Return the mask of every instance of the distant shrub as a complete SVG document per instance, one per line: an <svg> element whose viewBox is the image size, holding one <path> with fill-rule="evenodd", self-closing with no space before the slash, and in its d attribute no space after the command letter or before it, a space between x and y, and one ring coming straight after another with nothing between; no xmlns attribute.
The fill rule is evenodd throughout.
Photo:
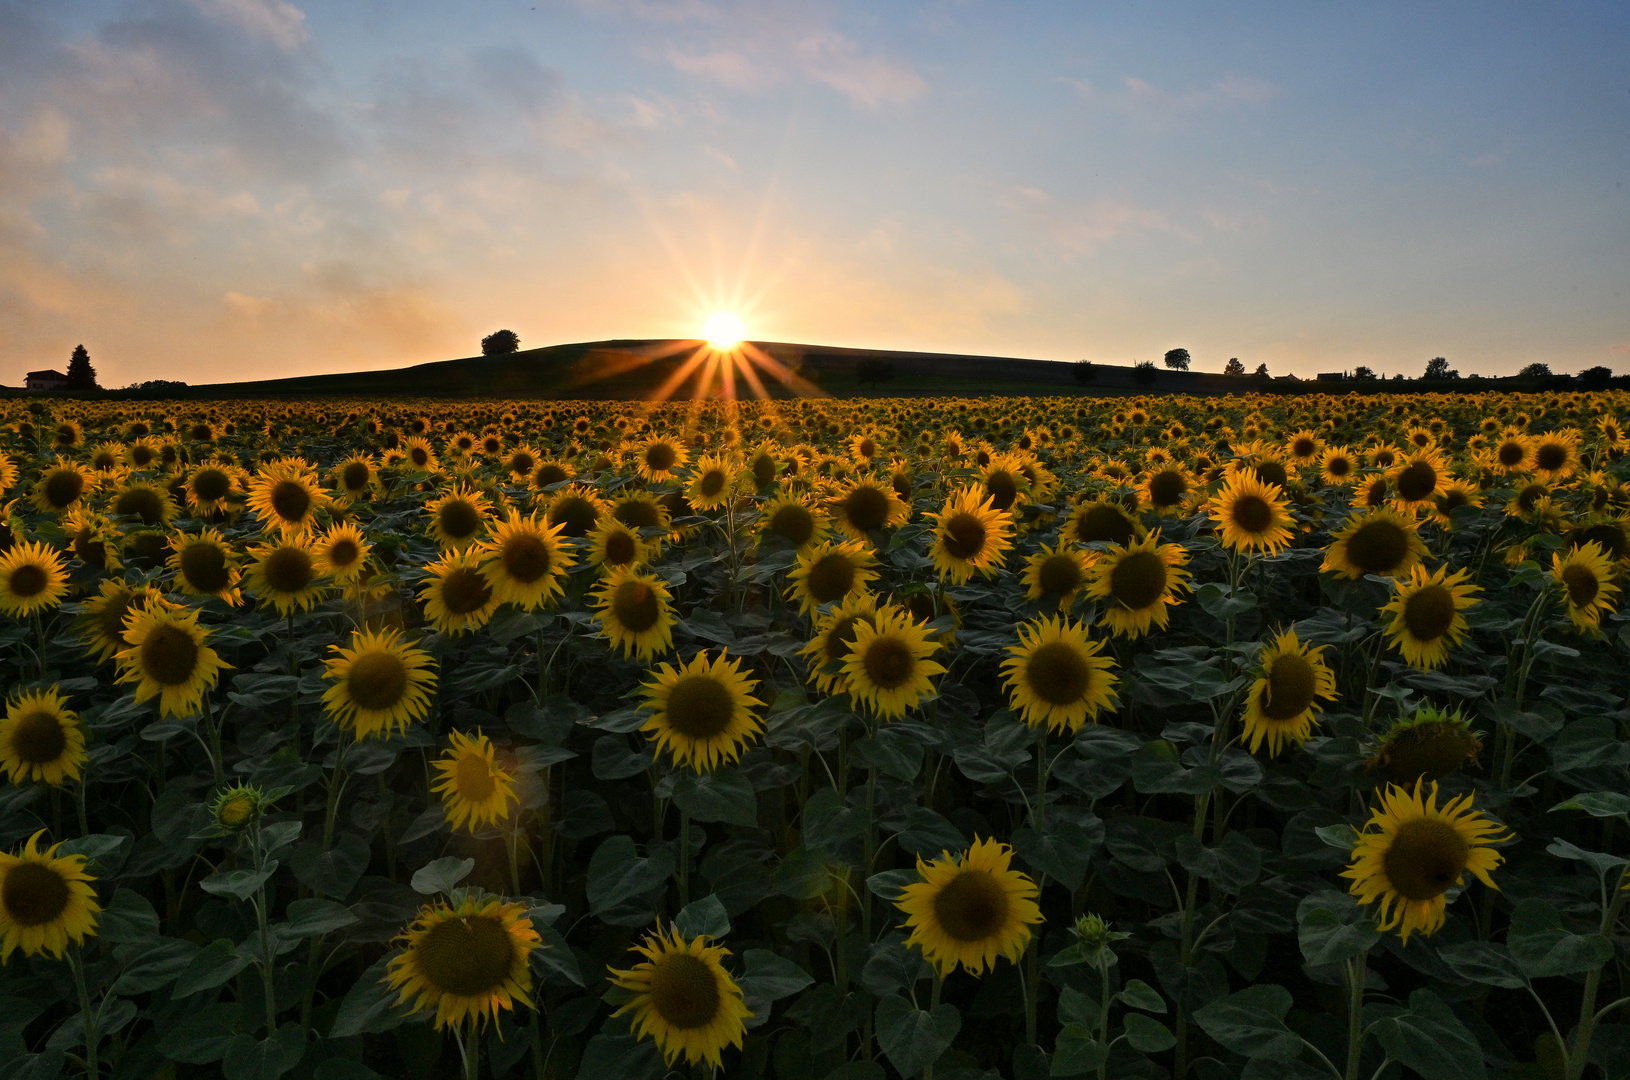
<svg viewBox="0 0 1630 1080"><path fill-rule="evenodd" d="M1535 362L1527 365L1518 372L1518 377L1531 378L1550 378L1553 374L1548 364L1541 362Z"/></svg>
<svg viewBox="0 0 1630 1080"><path fill-rule="evenodd" d="M516 352L519 348L520 340L517 334L510 330L504 329L493 333L483 338L481 342L482 355L489 356L507 354Z"/></svg>
<svg viewBox="0 0 1630 1080"><path fill-rule="evenodd" d="M1133 382L1140 386L1148 386L1153 384L1158 377L1158 371L1153 361L1142 361L1133 366L1131 377Z"/></svg>
<svg viewBox="0 0 1630 1080"><path fill-rule="evenodd" d="M1083 360L1072 364L1072 374L1075 381L1080 384L1085 385L1093 383L1097 380L1098 372L1094 364L1090 361Z"/></svg>

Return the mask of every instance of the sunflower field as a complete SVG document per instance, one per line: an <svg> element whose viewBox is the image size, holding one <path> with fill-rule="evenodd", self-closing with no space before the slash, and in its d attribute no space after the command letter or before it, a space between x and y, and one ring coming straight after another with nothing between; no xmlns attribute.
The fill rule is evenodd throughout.
<svg viewBox="0 0 1630 1080"><path fill-rule="evenodd" d="M65 1076L341 1080L503 1077L656 1080L667 1075L794 1080L1125 1078L1220 1080L1614 1080L1630 1073L1630 614L1622 603L1630 551L1630 394L1493 394L729 402L0 401L0 1080Z"/></svg>

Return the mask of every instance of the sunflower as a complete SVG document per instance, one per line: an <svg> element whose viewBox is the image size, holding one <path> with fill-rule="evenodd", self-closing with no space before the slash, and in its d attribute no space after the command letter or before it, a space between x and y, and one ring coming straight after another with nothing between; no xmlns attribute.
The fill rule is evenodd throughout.
<svg viewBox="0 0 1630 1080"><path fill-rule="evenodd" d="M1232 473L1220 491L1209 500L1207 508L1212 519L1219 527L1222 544L1246 553L1265 551L1271 554L1288 545L1293 535L1287 502L1280 485L1264 483L1248 470Z"/></svg>
<svg viewBox="0 0 1630 1080"><path fill-rule="evenodd" d="M1613 567L1599 543L1590 541L1581 546L1571 546L1566 557L1553 552L1553 577L1562 590L1568 614L1577 630L1587 633L1597 633L1602 615L1612 609L1619 587L1614 581ZM0 557L0 569L5 565L5 559ZM0 602L4 591L0 590Z"/></svg>
<svg viewBox="0 0 1630 1080"><path fill-rule="evenodd" d="M1127 547L1114 546L1093 567L1087 595L1105 601L1105 609L1099 622L1118 636L1138 637L1148 632L1152 624L1163 630L1168 624L1170 605L1181 602L1174 595L1176 590L1188 590L1189 572L1183 568L1188 556L1178 544L1160 544L1160 534L1157 530L1140 542Z"/></svg>
<svg viewBox="0 0 1630 1080"><path fill-rule="evenodd" d="M31 500L37 509L44 513L59 515L73 507L81 498L96 487L99 481L95 474L80 464L59 455L52 465L43 470L33 489Z"/></svg>
<svg viewBox="0 0 1630 1080"><path fill-rule="evenodd" d="M671 1069L682 1053L688 1065L705 1062L715 1070L721 1067L721 1053L725 1046L742 1047L745 1020L755 1015L745 1007L741 989L721 965L721 959L731 954L724 947L705 945L706 937L699 935L687 943L675 926L666 934L659 930L633 949L646 958L628 970L608 969L614 985L634 995L613 1016L633 1011L631 1027L637 1038L652 1037Z"/></svg>
<svg viewBox="0 0 1630 1080"><path fill-rule="evenodd" d="M257 787L239 784L222 790L211 803L211 816L216 826L226 833L240 833L254 824L259 817L267 802L265 793Z"/></svg>
<svg viewBox="0 0 1630 1080"><path fill-rule="evenodd" d="M205 463L197 466L188 474L183 482L186 504L195 516L206 517L235 509L234 503L244 497L246 486L246 474L240 468L216 463Z"/></svg>
<svg viewBox="0 0 1630 1080"><path fill-rule="evenodd" d="M102 579L98 594L86 601L75 626L90 655L99 663L112 659L116 653L132 645L124 638L125 618L129 612L153 602L168 603L152 586L132 586L114 579Z"/></svg>
<svg viewBox="0 0 1630 1080"><path fill-rule="evenodd" d="M120 549L121 534L113 521L81 503L68 512L61 521L62 532L68 540L68 551L86 567L106 573L119 571L123 565Z"/></svg>
<svg viewBox="0 0 1630 1080"><path fill-rule="evenodd" d="M967 582L976 572L987 578L994 576L1000 567L1003 555L1012 545L1014 522L1011 514L994 506L990 498L978 488L964 488L947 499L941 512L928 514L935 519L935 540L929 555L941 576L957 585Z"/></svg>
<svg viewBox="0 0 1630 1080"><path fill-rule="evenodd" d="M1319 459L1323 445L1322 440L1317 432L1305 428L1290 436L1283 448L1283 452L1298 465L1312 465Z"/></svg>
<svg viewBox="0 0 1630 1080"><path fill-rule="evenodd" d="M1195 494L1196 486L1194 477L1181 464L1167 464L1148 473L1136 489L1140 507L1144 506L1160 515L1181 515Z"/></svg>
<svg viewBox="0 0 1630 1080"><path fill-rule="evenodd" d="M1458 479L1447 482L1442 493L1435 497L1431 512L1432 520L1442 528L1452 530L1455 526L1455 521L1452 515L1453 511L1465 507L1482 507L1483 500L1477 488L1468 482Z"/></svg>
<svg viewBox="0 0 1630 1080"><path fill-rule="evenodd" d="M683 764L700 773L737 760L745 748L763 729L751 709L764 703L751 695L758 683L740 672L740 660L730 660L722 650L718 659L710 661L705 650L677 670L665 661L655 670L653 681L643 684L644 706L654 711L641 728L660 750L669 750L677 764Z"/></svg>
<svg viewBox="0 0 1630 1080"><path fill-rule="evenodd" d="M272 603L280 616L291 616L296 609L308 611L327 589L319 577L311 545L303 535L293 534L270 543L259 544L249 550L252 561L244 573L244 580L251 593L264 603Z"/></svg>
<svg viewBox="0 0 1630 1080"><path fill-rule="evenodd" d="M8 960L12 952L20 948L25 957L44 954L61 959L71 939L78 946L96 932L97 914L101 911L92 882L96 879L85 872L86 855L55 856L61 842L42 852L36 847L44 829L35 832L16 856L0 851L0 961Z"/></svg>
<svg viewBox="0 0 1630 1080"><path fill-rule="evenodd" d="M354 630L348 648L337 644L330 647L333 654L326 661L325 677L336 681L323 694L323 705L341 726L353 728L357 739L388 731L406 731L409 725L429 712L430 693L438 679L429 653L400 641L400 631L392 629L382 631Z"/></svg>
<svg viewBox="0 0 1630 1080"><path fill-rule="evenodd" d="M1461 883L1468 869L1488 887L1498 889L1489 875L1504 859L1493 846L1509 837L1501 825L1472 808L1472 794L1465 794L1437 807L1438 783L1433 781L1428 795L1422 799L1422 781L1417 778L1413 790L1389 784L1352 849L1352 864L1340 874L1353 880L1348 889L1362 905L1380 901L1380 930L1397 929L1405 943L1414 931L1428 936L1444 926L1446 891Z"/></svg>
<svg viewBox="0 0 1630 1080"><path fill-rule="evenodd" d="M811 545L822 539L828 527L829 520L825 513L800 496L789 493L778 495L763 506L757 524L760 544L774 536L786 541L802 552L808 551Z"/></svg>
<svg viewBox="0 0 1630 1080"><path fill-rule="evenodd" d="M796 567L788 573L788 594L799 600L801 613L809 615L822 605L839 602L852 595L865 592L869 583L878 577L876 558L868 545L859 541L836 543L820 541L798 555Z"/></svg>
<svg viewBox="0 0 1630 1080"><path fill-rule="evenodd" d="M1469 572L1465 568L1447 576L1447 565L1428 575L1423 566L1412 567L1409 582L1396 582L1396 593L1391 602L1380 609L1381 613L1393 615L1386 631L1392 645L1400 651L1408 665L1432 670L1446 663L1449 651L1460 643L1470 627L1461 612L1480 601L1475 595L1478 586L1465 582Z"/></svg>
<svg viewBox="0 0 1630 1080"><path fill-rule="evenodd" d="M221 533L211 528L205 528L194 534L179 532L169 539L171 552L165 565L175 574L175 585L183 594L202 597L215 596L234 606L242 600L238 584L241 577L235 554Z"/></svg>
<svg viewBox="0 0 1630 1080"><path fill-rule="evenodd" d="M843 488L829 500L828 508L833 520L846 535L857 540L868 540L874 531L903 525L910 517L910 509L891 487L869 478L859 478Z"/></svg>
<svg viewBox="0 0 1630 1080"><path fill-rule="evenodd" d="M58 787L66 780L80 781L86 758L84 732L76 713L67 708L67 703L54 688L42 691L26 692L8 704L4 719L0 721L0 764L13 784L20 784L26 780L40 780Z"/></svg>
<svg viewBox="0 0 1630 1080"><path fill-rule="evenodd" d="M1062 536L1075 543L1106 543L1127 545L1144 536L1144 529L1118 502L1110 499L1099 499L1079 506L1070 515L1062 531Z"/></svg>
<svg viewBox="0 0 1630 1080"><path fill-rule="evenodd" d="M1533 466L1533 445L1528 436L1515 429L1507 429L1493 449L1491 455L1493 466L1500 471L1509 474L1528 472Z"/></svg>
<svg viewBox="0 0 1630 1080"><path fill-rule="evenodd" d="M547 605L562 593L562 581L577 560L561 543L562 526L544 524L535 513L526 517L516 514L495 526L490 537L481 542L479 552L481 571L497 602L514 604L530 611Z"/></svg>
<svg viewBox="0 0 1630 1080"><path fill-rule="evenodd" d="M363 502L379 487L377 465L371 454L359 453L352 454L336 465L329 476L339 494L348 502Z"/></svg>
<svg viewBox="0 0 1630 1080"><path fill-rule="evenodd" d="M416 920L396 940L405 948L388 963L385 981L392 990L400 990L399 1005L412 1001L413 1011L435 1009L434 1027L476 1028L497 1018L501 1010L512 1010L517 1002L532 1007L530 954L542 941L525 913L528 905L467 893L455 907L440 902L422 907Z"/></svg>
<svg viewBox="0 0 1630 1080"><path fill-rule="evenodd" d="M879 717L886 719L902 717L935 693L931 677L944 673L946 669L930 657L942 647L925 624L917 623L904 613L892 608L884 608L871 620L858 620L854 627L854 640L842 669L850 694Z"/></svg>
<svg viewBox="0 0 1630 1080"><path fill-rule="evenodd" d="M408 438L403 444L404 460L413 471L424 473L435 473L440 467L434 448L428 439L420 435L415 435Z"/></svg>
<svg viewBox="0 0 1630 1080"><path fill-rule="evenodd" d="M675 470L684 466L688 459L688 452L680 442L663 437L652 437L639 445L634 451L638 474L648 482L660 482L672 477Z"/></svg>
<svg viewBox="0 0 1630 1080"><path fill-rule="evenodd" d="M0 613L19 620L57 606L68 591L67 571L60 553L40 542L16 543L0 556Z"/></svg>
<svg viewBox="0 0 1630 1080"><path fill-rule="evenodd" d="M175 516L177 508L168 491L163 487L149 481L142 480L123 483L115 489L108 507L109 513L115 517L138 519L144 525L164 527Z"/></svg>
<svg viewBox="0 0 1630 1080"><path fill-rule="evenodd" d="M694 467L692 477L685 489L687 499L696 509L706 511L720 509L727 505L744 480L740 466L728 457L709 454L700 457Z"/></svg>
<svg viewBox="0 0 1630 1080"><path fill-rule="evenodd" d="M1577 447L1581 432L1571 428L1564 428L1533 439L1533 469L1546 479L1555 481L1573 474L1580 465Z"/></svg>
<svg viewBox="0 0 1630 1080"><path fill-rule="evenodd" d="M847 693L849 688L843 673L843 665L854 643L857 624L863 621L875 624L878 607L874 598L865 593L849 597L817 618L814 636L799 652L807 658L809 679L821 693L832 694Z"/></svg>
<svg viewBox="0 0 1630 1080"><path fill-rule="evenodd" d="M200 611L181 609L169 604L150 603L138 609L133 606L126 614L124 637L131 645L116 654L120 683L136 682L135 699L140 704L158 695L160 715L188 716L198 710L206 693L216 685L222 668L230 668L207 643L209 631L198 625Z"/></svg>
<svg viewBox="0 0 1630 1080"><path fill-rule="evenodd" d="M599 611L598 619L602 634L626 656L647 660L673 649L672 630L676 622L668 589L659 577L630 567L621 567L611 570L591 597Z"/></svg>
<svg viewBox="0 0 1630 1080"><path fill-rule="evenodd" d="M1353 483L1357 478L1360 463L1358 457L1346 447L1328 447L1323 453L1320 463L1320 477L1327 485L1340 486Z"/></svg>
<svg viewBox="0 0 1630 1080"><path fill-rule="evenodd" d="M1469 762L1475 762L1483 741L1465 720L1459 710L1439 710L1430 705L1423 705L1415 715L1397 720L1381 738L1368 763L1393 783L1405 785L1421 780L1436 781L1460 770Z"/></svg>
<svg viewBox="0 0 1630 1080"><path fill-rule="evenodd" d="M424 510L429 519L428 532L443 551L464 549L474 544L485 529L492 515L490 502L484 493L466 484L461 484L454 488L443 491L439 497L425 503Z"/></svg>
<svg viewBox="0 0 1630 1080"><path fill-rule="evenodd" d="M359 528L349 522L332 526L310 542L315 574L328 577L338 584L345 585L358 581L366 568L371 550L371 545Z"/></svg>
<svg viewBox="0 0 1630 1080"><path fill-rule="evenodd" d="M473 739L456 730L450 733L450 746L434 764L439 775L431 790L441 794L445 817L452 828L475 832L483 825L495 824L508 816L511 802L518 802L512 774L496 765L494 744L479 730Z"/></svg>
<svg viewBox="0 0 1630 1080"><path fill-rule="evenodd" d="M987 502L992 509L1004 512L1011 511L1017 503L1028 500L1031 493L1031 484L1024 471L1025 457L1017 454L994 454L989 463L982 469L975 489L979 494L977 501Z"/></svg>
<svg viewBox="0 0 1630 1080"><path fill-rule="evenodd" d="M425 617L442 633L453 636L478 629L486 624L501 603L481 568L485 553L478 551L452 551L444 554L441 559L425 568L429 577L419 593L419 598L424 605Z"/></svg>
<svg viewBox="0 0 1630 1080"><path fill-rule="evenodd" d="M1019 645L1007 647L1011 657L1003 661L1002 669L1012 705L1026 723L1036 728L1044 724L1052 731L1078 731L1089 718L1095 722L1101 709L1115 707L1117 677L1109 670L1115 666L1113 659L1100 656L1103 642L1090 640L1085 627L1054 616L1018 626Z"/></svg>
<svg viewBox="0 0 1630 1080"><path fill-rule="evenodd" d="M1061 539L1056 546L1041 545L1036 553L1029 557L1020 582L1026 586L1026 600L1043 602L1045 606L1059 610L1068 610L1080 590L1087 582L1090 569L1097 557L1092 553L1067 546Z"/></svg>
<svg viewBox="0 0 1630 1080"><path fill-rule="evenodd" d="M1338 531L1332 534L1332 542L1326 550L1321 570L1339 573L1352 581L1369 574L1397 578L1404 577L1417 567L1428 551L1418 534L1418 521L1391 507L1381 507L1353 517Z"/></svg>
<svg viewBox="0 0 1630 1080"><path fill-rule="evenodd" d="M1414 451L1390 472L1389 476L1395 495L1395 502L1401 508L1407 510L1431 504L1436 497L1442 494L1449 477L1447 465L1434 448Z"/></svg>
<svg viewBox="0 0 1630 1080"><path fill-rule="evenodd" d="M1015 963L1026 949L1032 936L1031 927L1044 921L1035 899L1040 892L1028 874L1010 868L1014 851L1008 845L975 837L973 845L959 857L946 852L931 863L917 859L918 881L904 886L894 904L908 917L904 925L912 930L904 945L920 947L924 958L943 979L960 965L972 975L982 976L999 955Z"/></svg>
<svg viewBox="0 0 1630 1080"><path fill-rule="evenodd" d="M665 535L671 530L671 516L667 507L661 500L644 493L632 493L622 497L612 505L612 517L634 530L640 531L642 536L647 535L644 530L651 529L658 530Z"/></svg>
<svg viewBox="0 0 1630 1080"><path fill-rule="evenodd" d="M1365 510L1378 508L1387 505L1390 493L1390 484L1386 475L1377 474L1361 481L1355 488L1349 505L1353 509Z"/></svg>
<svg viewBox="0 0 1630 1080"><path fill-rule="evenodd" d="M1303 744L1310 736L1319 697L1333 700L1337 695L1334 675L1322 660L1323 646L1304 646L1299 643L1295 629L1280 634L1262 656L1258 676L1248 692L1241 740L1249 743L1250 752L1256 753L1263 742L1267 741L1270 757L1277 756L1286 743Z"/></svg>
<svg viewBox="0 0 1630 1080"><path fill-rule="evenodd" d="M633 568L648 563L654 557L651 549L635 530L612 517L608 517L599 522L589 537L588 560L608 572L620 568Z"/></svg>
<svg viewBox="0 0 1630 1080"><path fill-rule="evenodd" d="M315 474L306 463L298 459L289 459L266 464L251 482L247 504L256 514L264 531L275 528L285 535L301 533L311 528L316 520L316 511L330 501L318 486Z"/></svg>

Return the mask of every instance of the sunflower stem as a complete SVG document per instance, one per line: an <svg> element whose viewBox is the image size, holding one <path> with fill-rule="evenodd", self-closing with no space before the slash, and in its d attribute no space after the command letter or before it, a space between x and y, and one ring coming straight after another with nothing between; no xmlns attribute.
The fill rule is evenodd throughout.
<svg viewBox="0 0 1630 1080"><path fill-rule="evenodd" d="M1345 973L1348 993L1347 1010L1348 1032L1345 1080L1358 1080L1364 1034L1362 1014L1364 989L1367 976L1367 960L1369 952L1368 948L1347 961Z"/></svg>
<svg viewBox="0 0 1630 1080"><path fill-rule="evenodd" d="M679 843L678 864L678 881L681 910L689 904L690 854L690 814L680 805L679 810Z"/></svg>
<svg viewBox="0 0 1630 1080"><path fill-rule="evenodd" d="M1605 965L1599 965L1587 974L1574 1041L1571 1048L1564 1047L1564 1065L1567 1080L1581 1080L1588 1062L1590 1046L1600 1014L1595 1007ZM1626 874L1621 873L1613 899L1604 912L1598 932L1611 939L1622 909L1630 894L1626 889Z"/></svg>
<svg viewBox="0 0 1630 1080"><path fill-rule="evenodd" d="M260 967L262 977L268 1039L273 1037L277 1030L276 1016L277 1012L274 973L274 960L268 919L265 886L263 881L256 889L254 900L261 950ZM264 868L265 855L261 841L259 816L250 837L255 872L259 873Z"/></svg>
<svg viewBox="0 0 1630 1080"><path fill-rule="evenodd" d="M519 862L519 852L521 832L518 812L512 819L511 826L506 837L506 848L510 873L511 896L521 896Z"/></svg>
<svg viewBox="0 0 1630 1080"><path fill-rule="evenodd" d="M84 1061L86 1075L93 1078L99 1075L98 1052L100 1037L98 1026L99 1014L91 1010L88 988L83 970L80 945L70 945L67 955L73 976L85 1027L85 1043L86 1051Z"/></svg>
<svg viewBox="0 0 1630 1080"><path fill-rule="evenodd" d="M337 735L336 762L330 778L322 850L325 855L331 849L340 795L345 785L343 766L348 747L344 730L339 730Z"/></svg>
<svg viewBox="0 0 1630 1080"><path fill-rule="evenodd" d="M202 696L203 712L210 742L209 748L216 786L224 785L225 781L220 727L215 717L209 694L206 689Z"/></svg>
<svg viewBox="0 0 1630 1080"><path fill-rule="evenodd" d="M930 1006L930 1014L940 1005L943 977L936 967L933 977ZM935 1062L931 1061L926 1064L923 1074L923 1080L933 1080Z"/></svg>
<svg viewBox="0 0 1630 1080"><path fill-rule="evenodd" d="M88 824L86 787L89 779L83 773L76 786L76 805L81 836L89 835L90 831Z"/></svg>

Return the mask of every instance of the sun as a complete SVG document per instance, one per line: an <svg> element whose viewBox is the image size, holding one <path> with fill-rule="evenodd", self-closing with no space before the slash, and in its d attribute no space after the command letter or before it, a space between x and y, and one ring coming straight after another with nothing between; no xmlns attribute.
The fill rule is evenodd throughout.
<svg viewBox="0 0 1630 1080"><path fill-rule="evenodd" d="M727 352L738 346L745 337L745 327L741 318L732 312L715 312L709 316L703 324L702 335L713 349L720 352Z"/></svg>

